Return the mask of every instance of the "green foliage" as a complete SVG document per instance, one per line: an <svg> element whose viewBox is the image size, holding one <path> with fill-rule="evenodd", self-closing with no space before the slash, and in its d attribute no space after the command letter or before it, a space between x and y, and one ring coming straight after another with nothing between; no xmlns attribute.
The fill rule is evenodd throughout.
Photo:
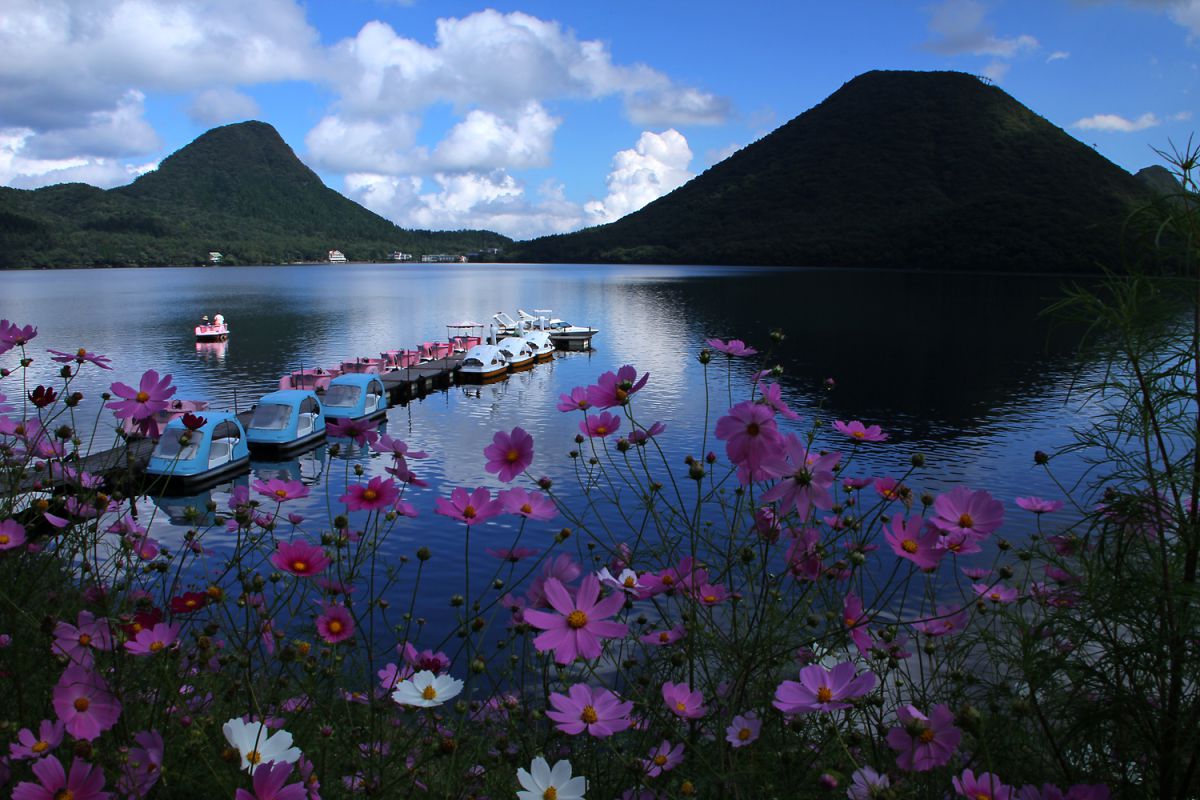
<svg viewBox="0 0 1200 800"><path fill-rule="evenodd" d="M222 252L226 264L251 264L325 260L330 249L339 249L354 261L387 261L394 249L417 254L435 252L462 254L510 244L508 238L486 231L433 232L404 230L323 185L318 176L299 161L273 128L261 122L247 122L211 130L130 185L106 191L82 184L63 184L32 191L0 188L0 267L137 266L204 264L210 251Z"/></svg>

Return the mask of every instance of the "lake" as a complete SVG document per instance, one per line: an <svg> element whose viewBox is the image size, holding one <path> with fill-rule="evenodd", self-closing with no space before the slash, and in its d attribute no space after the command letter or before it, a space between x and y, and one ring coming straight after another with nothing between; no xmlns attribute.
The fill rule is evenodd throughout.
<svg viewBox="0 0 1200 800"><path fill-rule="evenodd" d="M112 357L112 373L87 368L74 387L86 395L76 425L98 431L97 442L111 442L112 413L101 409L99 396L114 379L135 385L147 367L172 374L180 398L210 399L212 408L247 408L292 368L321 366L446 337L446 323L468 318L486 321L497 311L552 309L556 316L600 329L590 352L568 353L500 383L441 391L388 411L386 432L430 456L410 465L430 485L407 493L421 516L403 521L381 555L394 560L426 544L435 552L424 576L435 589L418 607L434 630L452 625L453 613L444 600L462 584L462 525L433 513L434 497L447 497L454 486L504 488L484 467L483 449L496 431L522 426L535 437L534 475L547 475L567 497L576 496L570 452L580 417L554 410L559 396L627 363L651 377L635 401L640 422L664 422L663 446L682 470L682 456L722 450L722 443L701 437L706 402L705 371L696 358L707 337L739 338L765 352L773 327L786 334L767 363L781 365L783 396L806 420L854 420L883 425L891 441L862 448L856 473L902 474L914 452L924 453L927 466L910 481L915 490L936 492L957 484L988 489L1006 504L1005 535L1018 540L1030 531L1033 519L1011 503L1016 495L1060 496L1032 459L1035 450L1053 451L1071 441L1068 428L1085 420L1067 394L1075 376L1093 367L1076 358L1077 337L1038 315L1059 293L1067 278L854 270L469 264L417 265L349 265L33 271L0 273L0 317L40 328L32 347L35 380L58 384L46 347L72 352L80 347ZM254 462L250 480L291 474L313 485L313 495L292 509L323 526L356 465L369 477L384 474L385 460L353 448L335 456L325 446L284 463ZM176 544L188 528L180 509L212 499L224 509L230 483L197 497L140 504L155 538ZM746 398L746 382L760 363L717 356L708 367L712 423L727 407L727 370L731 369L734 400ZM472 531L472 580L489 581L497 569L482 549L511 546L512 520L497 520ZM232 333L225 345L197 345L191 331L202 315L224 314ZM561 519L527 526L521 544L545 549L563 524ZM823 445L848 451L845 442L829 431ZM11 400L22 392L9 378L0 385ZM1063 464L1065 481L1079 478L1079 465ZM206 537L206 545L220 551L224 531ZM837 390L825 392L824 379L835 378Z"/></svg>

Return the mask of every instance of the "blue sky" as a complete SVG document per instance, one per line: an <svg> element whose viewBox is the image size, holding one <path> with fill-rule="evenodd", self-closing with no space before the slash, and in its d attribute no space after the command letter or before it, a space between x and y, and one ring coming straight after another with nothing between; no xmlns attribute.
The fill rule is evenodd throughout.
<svg viewBox="0 0 1200 800"><path fill-rule="evenodd" d="M854 76L871 69L958 70L989 76L1018 100L1131 172L1157 161L1152 149L1185 144L1200 116L1200 0L847 0L838 3L585 0L481 4L406 0L5 0L0 25L0 183L22 189L76 180L107 188L129 182L211 127L252 118L269 122L328 185L407 228L487 228L521 239L610 221L643 206L821 101Z"/></svg>

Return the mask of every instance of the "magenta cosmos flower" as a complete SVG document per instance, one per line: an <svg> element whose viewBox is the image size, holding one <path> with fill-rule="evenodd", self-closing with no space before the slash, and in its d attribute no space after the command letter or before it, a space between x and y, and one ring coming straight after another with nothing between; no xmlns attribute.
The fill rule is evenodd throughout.
<svg viewBox="0 0 1200 800"><path fill-rule="evenodd" d="M761 496L764 501L779 501L782 514L793 507L801 519L806 519L812 507L828 511L832 506L833 501L829 490L834 481L833 469L840 459L840 451L822 455L810 453L796 434L789 434L783 439L782 448L787 463L777 474L782 475L779 481Z"/></svg>
<svg viewBox="0 0 1200 800"><path fill-rule="evenodd" d="M501 503L505 513L518 515L529 519L540 520L549 520L556 516L558 512L554 502L540 492L532 491L521 488L512 488L498 493L497 498Z"/></svg>
<svg viewBox="0 0 1200 800"><path fill-rule="evenodd" d="M162 771L163 756L165 747L162 736L157 730L138 732L133 738L137 745L130 749L118 779L118 790L131 799L145 797L157 782Z"/></svg>
<svg viewBox="0 0 1200 800"><path fill-rule="evenodd" d="M649 377L648 373L638 378L636 369L630 365L624 365L614 373L610 371L602 374L595 385L587 387L586 392L587 401L594 407L604 409L627 404L631 396L644 387Z"/></svg>
<svg viewBox="0 0 1200 800"><path fill-rule="evenodd" d="M852 591L845 596L843 606L843 622L848 629L850 637L862 656L868 656L870 650L874 645L867 625L870 620L866 613L861 599Z"/></svg>
<svg viewBox="0 0 1200 800"><path fill-rule="evenodd" d="M1016 504L1021 508L1039 515L1046 513L1051 513L1060 510L1063 506L1063 501L1057 500L1048 500L1038 497L1031 496L1027 497L1019 497L1015 498Z"/></svg>
<svg viewBox="0 0 1200 800"><path fill-rule="evenodd" d="M569 688L567 695L551 692L549 699L553 709L545 712L547 717L556 722L558 729L571 736L586 732L593 737L602 738L627 729L632 725L629 714L633 707L633 701L623 701L613 692L604 688L592 688L585 684L575 684Z"/></svg>
<svg viewBox="0 0 1200 800"><path fill-rule="evenodd" d="M503 512L504 507L500 498L492 499L489 490L484 487L480 487L469 493L465 488L457 487L452 490L450 499L435 498L435 513L453 518L468 525L481 523Z"/></svg>
<svg viewBox="0 0 1200 800"><path fill-rule="evenodd" d="M267 481L258 480L251 486L255 491L271 500L281 503L310 496L310 488L298 480L286 480L274 478Z"/></svg>
<svg viewBox="0 0 1200 800"><path fill-rule="evenodd" d="M277 542L277 550L270 557L271 564L279 569L300 577L308 577L321 572L332 562L321 547L302 541L292 542Z"/></svg>
<svg viewBox="0 0 1200 800"><path fill-rule="evenodd" d="M347 438L361 446L373 444L379 439L378 423L372 420L363 418L364 419L343 419L327 422L326 429L327 436L334 438Z"/></svg>
<svg viewBox="0 0 1200 800"><path fill-rule="evenodd" d="M112 649L112 636L107 619L103 618L98 619L89 611L84 610L79 612L75 626L66 622L58 622L54 630L55 640L51 649L55 654L67 656L73 663L90 667L93 662L92 650L108 651Z"/></svg>
<svg viewBox="0 0 1200 800"><path fill-rule="evenodd" d="M86 362L90 362L103 369L111 370L110 361L112 360L105 356L89 352L84 348L80 347L75 353L68 353L50 349L47 350L53 355L52 360L58 363L69 363L74 362L81 365Z"/></svg>
<svg viewBox="0 0 1200 800"><path fill-rule="evenodd" d="M511 482L528 468L533 459L533 437L520 427L514 427L510 434L499 431L494 434L493 443L484 449L484 455L488 460L485 466L487 472L496 474L499 480L506 483Z"/></svg>
<svg viewBox="0 0 1200 800"><path fill-rule="evenodd" d="M10 744L10 757L16 760L36 759L48 756L62 741L65 729L62 721L41 720L36 737L29 728L22 728L18 733L18 741Z"/></svg>
<svg viewBox="0 0 1200 800"><path fill-rule="evenodd" d="M556 407L559 410L563 412L571 412L577 410L585 410L591 406L587 399L587 391L586 387L574 387L569 394L562 394Z"/></svg>
<svg viewBox="0 0 1200 800"><path fill-rule="evenodd" d="M73 760L69 775L56 757L50 756L34 764L32 770L39 783L20 782L12 792L13 800L92 800L109 800L111 793L104 791L105 776L102 767L89 764L77 758Z"/></svg>
<svg viewBox="0 0 1200 800"><path fill-rule="evenodd" d="M778 431L773 409L768 406L750 401L745 401L730 408L727 415L718 419L715 429L716 438L726 442L726 454L730 461L738 467L738 480L744 484L780 475L787 468L782 463L783 438Z"/></svg>
<svg viewBox="0 0 1200 800"><path fill-rule="evenodd" d="M889 746L900 753L896 759L897 766L906 771L926 771L947 764L960 743L962 733L953 723L954 714L944 703L933 707L928 718L912 705L903 705L897 712L901 725L890 729L886 739Z"/></svg>
<svg viewBox="0 0 1200 800"><path fill-rule="evenodd" d="M704 340L710 347L731 357L747 357L759 353L755 348L747 345L741 339L733 339L726 342L716 338L713 338Z"/></svg>
<svg viewBox="0 0 1200 800"><path fill-rule="evenodd" d="M598 658L601 653L600 639L624 637L628 630L626 624L604 619L611 616L623 607L626 598L619 592L600 600L600 583L593 574L584 577L574 598L557 578L546 579L543 589L546 598L555 613L529 609L524 612L525 621L544 632L535 637L534 644L539 652L553 650L557 664L569 664L581 655L587 659Z"/></svg>
<svg viewBox="0 0 1200 800"><path fill-rule="evenodd" d="M760 734L762 722L753 711L746 714L735 716L726 730L726 740L735 748L744 747L756 741Z"/></svg>
<svg viewBox="0 0 1200 800"><path fill-rule="evenodd" d="M308 790L302 781L284 786L293 769L293 764L285 762L270 762L254 772L252 780L253 793L241 788L237 789L234 800L305 800L308 796Z"/></svg>
<svg viewBox="0 0 1200 800"><path fill-rule="evenodd" d="M22 546L26 541L26 535L24 527L11 518L0 522L0 551L13 549Z"/></svg>
<svg viewBox="0 0 1200 800"><path fill-rule="evenodd" d="M698 690L692 691L690 685L683 683L676 684L668 681L663 683L661 691L667 707L672 713L683 719L696 719L702 717L707 713L707 709L704 705L703 693Z"/></svg>
<svg viewBox="0 0 1200 800"><path fill-rule="evenodd" d="M992 585L976 584L972 584L972 588L982 600L986 600L998 605L1011 603L1016 601L1018 597L1018 591L1014 588L997 583Z"/></svg>
<svg viewBox="0 0 1200 800"><path fill-rule="evenodd" d="M112 382L110 389L112 393L123 399L107 403L108 408L113 409L117 418L135 421L148 420L153 424L152 418L156 412L166 409L168 405L168 399L175 394L176 388L171 385L172 376L168 374L160 379L158 372L152 369L144 373L136 390L121 382Z"/></svg>
<svg viewBox="0 0 1200 800"><path fill-rule="evenodd" d="M668 740L663 740L660 744L650 750L647 758L642 761L647 777L653 778L673 769L683 761L684 746L682 742L673 746Z"/></svg>
<svg viewBox="0 0 1200 800"><path fill-rule="evenodd" d="M366 484L359 484L349 487L348 493L339 497L339 501L345 504L350 511L388 509L399 499L399 489L391 478L376 476Z"/></svg>
<svg viewBox="0 0 1200 800"><path fill-rule="evenodd" d="M669 645L681 640L685 635L685 628L681 625L667 630L653 631L648 632L639 637L639 640L648 645L655 646L655 647Z"/></svg>
<svg viewBox="0 0 1200 800"><path fill-rule="evenodd" d="M175 644L182 626L180 623L167 624L163 621L152 626L138 631L134 638L125 642L125 649L135 655L153 655Z"/></svg>
<svg viewBox="0 0 1200 800"><path fill-rule="evenodd" d="M620 418L609 412L605 411L597 415L589 415L580 423L579 428L582 433L590 438L604 438L620 429L621 422Z"/></svg>
<svg viewBox="0 0 1200 800"><path fill-rule="evenodd" d="M355 629L354 620L346 607L338 604L325 604L321 615L316 619L316 629L325 642L332 644L344 641L352 637Z"/></svg>
<svg viewBox="0 0 1200 800"><path fill-rule="evenodd" d="M969 618L966 609L953 606L946 606L938 605L936 617L913 623L914 628L929 637L937 637L959 633L965 629Z"/></svg>
<svg viewBox="0 0 1200 800"><path fill-rule="evenodd" d="M37 336L37 328L28 324L23 327L4 319L0 319L0 355L16 346L22 346Z"/></svg>
<svg viewBox="0 0 1200 800"><path fill-rule="evenodd" d="M927 524L927 520L917 517L906 520L897 515L884 530L885 539L892 548L896 555L912 562L921 570L935 570L941 559L947 551L939 548L940 534L937 528Z"/></svg>
<svg viewBox="0 0 1200 800"><path fill-rule="evenodd" d="M54 689L52 703L56 713L65 726L67 732L77 739L92 741L115 724L121 713L121 705L98 673L77 665L67 667Z"/></svg>
<svg viewBox="0 0 1200 800"><path fill-rule="evenodd" d="M800 682L784 681L777 687L773 705L786 714L794 714L851 708L850 701L864 696L876 686L876 675L870 671L856 677L853 662L843 662L828 670L818 664L804 666L799 672Z"/></svg>
<svg viewBox="0 0 1200 800"><path fill-rule="evenodd" d="M833 427L839 432L856 441L863 442L880 442L889 439L888 434L883 433L879 425L864 426L860 420L854 420L848 423L839 420L833 423Z"/></svg>
<svg viewBox="0 0 1200 800"><path fill-rule="evenodd" d="M1011 800L1015 797L1012 787L1003 784L997 776L987 771L976 776L971 769L964 769L960 776L952 777L952 784L958 794L971 800Z"/></svg>
<svg viewBox="0 0 1200 800"><path fill-rule="evenodd" d="M1004 517L1003 505L984 490L973 491L965 487L960 486L935 498L933 524L947 534L960 533L970 534L980 538L985 537L1000 527Z"/></svg>

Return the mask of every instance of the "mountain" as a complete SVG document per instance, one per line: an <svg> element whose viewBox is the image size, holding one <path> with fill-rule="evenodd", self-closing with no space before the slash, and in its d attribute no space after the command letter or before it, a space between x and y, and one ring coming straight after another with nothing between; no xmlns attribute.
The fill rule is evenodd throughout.
<svg viewBox="0 0 1200 800"><path fill-rule="evenodd" d="M892 267L965 270L1058 271L1090 270L1117 257L1121 222L1145 192L1143 183L1033 112L989 82L965 73L873 71L854 78L818 105L637 212L607 225L521 243L507 252L511 259L542 262L623 262Z"/></svg>
<svg viewBox="0 0 1200 800"><path fill-rule="evenodd" d="M351 260L385 261L391 252L462 254L487 248L506 248L512 240L487 231L430 232L405 230L327 187L313 171L303 164L271 125L254 121L214 128L162 161L157 169L124 186L106 191L82 184L63 184L35 190L0 189L0 267L203 264L211 250L223 253L225 263L278 263L325 260L330 249L341 250Z"/></svg>

